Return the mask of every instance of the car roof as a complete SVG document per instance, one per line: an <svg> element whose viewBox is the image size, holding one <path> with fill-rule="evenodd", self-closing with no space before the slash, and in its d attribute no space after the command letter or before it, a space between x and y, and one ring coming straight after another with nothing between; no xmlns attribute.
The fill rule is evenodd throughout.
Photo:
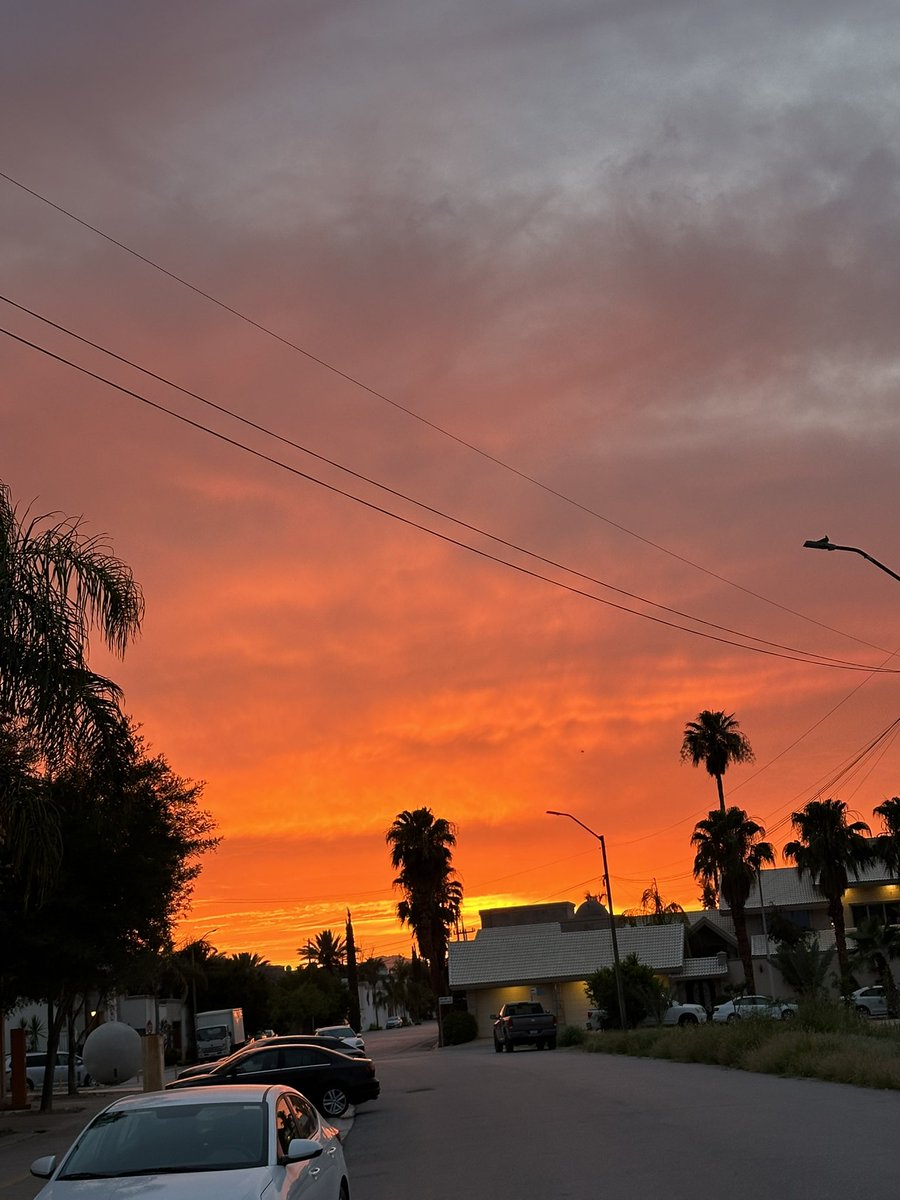
<svg viewBox="0 0 900 1200"><path fill-rule="evenodd" d="M121 1111L162 1106L176 1106L189 1104L246 1101L266 1101L284 1093L293 1093L297 1090L284 1084L269 1083L265 1084L245 1084L210 1086L199 1089L168 1090L127 1095L114 1100L104 1111Z"/></svg>

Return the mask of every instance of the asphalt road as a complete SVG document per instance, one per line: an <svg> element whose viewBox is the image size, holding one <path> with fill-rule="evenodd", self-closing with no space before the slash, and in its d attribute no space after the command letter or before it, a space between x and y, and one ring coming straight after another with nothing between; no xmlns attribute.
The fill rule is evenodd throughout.
<svg viewBox="0 0 900 1200"><path fill-rule="evenodd" d="M576 1200L633 1200L646 1194L676 1200L722 1195L732 1200L887 1200L898 1194L895 1135L900 1115L900 1095L814 1081L780 1079L712 1067L582 1054L574 1049L497 1055L489 1042L434 1050L434 1027L425 1026L365 1035L383 1087L380 1100L361 1106L343 1126L354 1200ZM31 1200L43 1185L27 1173L33 1158L65 1149L85 1121L107 1101L92 1093L77 1101L58 1100L61 1111L46 1119L34 1114L17 1127L17 1117L0 1114L0 1200Z"/></svg>
<svg viewBox="0 0 900 1200"><path fill-rule="evenodd" d="M707 1066L583 1054L573 1049L496 1055L488 1042L435 1051L399 1046L378 1048L381 1099L360 1108L346 1146L354 1200L460 1200L633 1200L644 1195L683 1200L722 1195L731 1200L883 1200L898 1194L895 1134L900 1116L900 1095L814 1081L775 1078Z"/></svg>

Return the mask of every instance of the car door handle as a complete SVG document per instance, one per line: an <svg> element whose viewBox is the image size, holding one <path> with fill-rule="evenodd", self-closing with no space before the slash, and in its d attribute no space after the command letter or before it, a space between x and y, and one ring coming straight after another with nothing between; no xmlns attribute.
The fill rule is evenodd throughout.
<svg viewBox="0 0 900 1200"><path fill-rule="evenodd" d="M309 1176L314 1179L321 1173L321 1167L310 1167L309 1172Z"/></svg>

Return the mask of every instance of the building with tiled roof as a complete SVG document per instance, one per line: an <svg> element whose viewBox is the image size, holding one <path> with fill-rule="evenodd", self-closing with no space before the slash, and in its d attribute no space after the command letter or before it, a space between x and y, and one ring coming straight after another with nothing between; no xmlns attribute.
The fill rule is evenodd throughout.
<svg viewBox="0 0 900 1200"><path fill-rule="evenodd" d="M589 1006L583 984L595 970L614 966L608 911L596 901L575 907L570 901L481 911L481 928L471 940L453 942L449 948L450 991L465 996L467 1007L477 1018L480 1036L490 1036L493 1016L504 1003L536 999L556 1014L560 1024L585 1025ZM660 926L640 918L615 918L620 959L632 953L668 982L673 998L711 1007L729 988L743 986L743 976L731 914L724 902L719 909L685 913L684 919ZM776 912L799 929L815 934L822 950L835 944L826 902L808 875L800 876L794 867L766 869L753 887L745 908L754 964L754 991L782 997L791 994L772 959L778 947L768 936L765 916ZM876 916L887 924L900 924L900 883L886 876L884 867L873 864L861 870L859 879L852 879L844 900L848 938L863 917Z"/></svg>

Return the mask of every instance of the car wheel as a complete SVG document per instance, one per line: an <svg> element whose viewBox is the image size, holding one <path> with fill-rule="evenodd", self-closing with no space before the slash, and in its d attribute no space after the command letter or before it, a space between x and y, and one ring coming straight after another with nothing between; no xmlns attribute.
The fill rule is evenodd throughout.
<svg viewBox="0 0 900 1200"><path fill-rule="evenodd" d="M698 1023L698 1019L695 1015L689 1014L683 1014L679 1019L678 1024L681 1026L695 1025Z"/></svg>
<svg viewBox="0 0 900 1200"><path fill-rule="evenodd" d="M557 1042L556 1038L551 1038L548 1042L548 1048L551 1050L555 1050L557 1047Z"/></svg>
<svg viewBox="0 0 900 1200"><path fill-rule="evenodd" d="M867 1019L871 1017L871 1012L866 1006L862 1005L858 1005L856 1009L857 1014L862 1018Z"/></svg>
<svg viewBox="0 0 900 1200"><path fill-rule="evenodd" d="M736 1019L736 1014L732 1013L727 1016L726 1021L728 1023L733 1023Z"/></svg>
<svg viewBox="0 0 900 1200"><path fill-rule="evenodd" d="M502 1042L498 1041L496 1037L494 1039L494 1048L496 1053L503 1053L503 1046Z"/></svg>
<svg viewBox="0 0 900 1200"><path fill-rule="evenodd" d="M511 1053L514 1051L515 1047L514 1043L510 1040L505 1040L505 1049L507 1053Z"/></svg>
<svg viewBox="0 0 900 1200"><path fill-rule="evenodd" d="M782 1020L792 1020L795 1014L794 1010L790 1009L783 1009L781 1015Z"/></svg>
<svg viewBox="0 0 900 1200"><path fill-rule="evenodd" d="M33 1080L29 1078L26 1078L26 1087L28 1091L35 1091L35 1086Z"/></svg>
<svg viewBox="0 0 900 1200"><path fill-rule="evenodd" d="M546 1048L546 1044L543 1039L539 1039L535 1044L538 1051L542 1051Z"/></svg>
<svg viewBox="0 0 900 1200"><path fill-rule="evenodd" d="M339 1200L349 1200L350 1196L349 1185L346 1179L342 1179L339 1194Z"/></svg>
<svg viewBox="0 0 900 1200"><path fill-rule="evenodd" d="M349 1098L344 1090L338 1087L327 1088L323 1095L321 1105L321 1109L326 1116L334 1118L342 1116L347 1110L349 1106Z"/></svg>
<svg viewBox="0 0 900 1200"><path fill-rule="evenodd" d="M90 1074L87 1074L83 1077L81 1086L88 1087L93 1086L93 1080Z"/></svg>

